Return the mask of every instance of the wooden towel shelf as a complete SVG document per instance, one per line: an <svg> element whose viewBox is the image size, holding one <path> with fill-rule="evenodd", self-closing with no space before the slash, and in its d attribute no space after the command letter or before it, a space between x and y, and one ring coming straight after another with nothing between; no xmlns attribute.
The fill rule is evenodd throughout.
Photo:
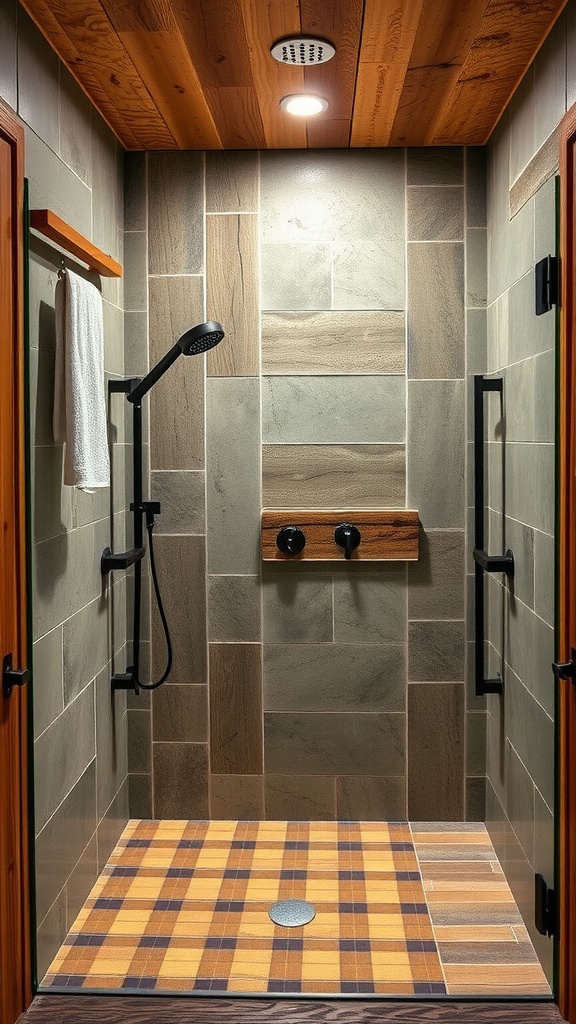
<svg viewBox="0 0 576 1024"><path fill-rule="evenodd" d="M121 278L123 271L122 265L106 254L50 210L46 209L36 209L30 211L30 226L88 265L90 269L97 271L101 276Z"/></svg>
<svg viewBox="0 0 576 1024"><path fill-rule="evenodd" d="M342 523L350 523L360 530L361 538L360 545L351 553L351 561L384 561L397 560L414 561L418 559L419 519L417 510L396 509L378 510L283 510L263 510L262 515L262 560L267 561L319 561L344 559L343 549L336 544L334 538L335 528ZM304 534L306 542L304 547L297 555L287 555L278 549L277 540L279 531L286 526L298 527Z"/></svg>

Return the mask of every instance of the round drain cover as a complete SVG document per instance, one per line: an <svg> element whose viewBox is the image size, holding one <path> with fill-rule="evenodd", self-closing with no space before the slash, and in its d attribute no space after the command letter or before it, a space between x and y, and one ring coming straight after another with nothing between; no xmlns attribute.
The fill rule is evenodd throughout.
<svg viewBox="0 0 576 1024"><path fill-rule="evenodd" d="M287 927L296 927L305 925L312 921L316 915L315 909L311 904L306 901L297 899L290 899L280 901L273 905L269 912L269 916L274 923Z"/></svg>

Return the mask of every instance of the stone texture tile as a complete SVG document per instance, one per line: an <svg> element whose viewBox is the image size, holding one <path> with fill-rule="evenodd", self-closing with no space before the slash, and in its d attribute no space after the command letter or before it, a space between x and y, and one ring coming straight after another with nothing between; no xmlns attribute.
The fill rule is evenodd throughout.
<svg viewBox="0 0 576 1024"><path fill-rule="evenodd" d="M459 242L430 243L408 244L408 370L410 378L460 378L464 376L464 245Z"/></svg>
<svg viewBox="0 0 576 1024"><path fill-rule="evenodd" d="M59 112L60 120L60 157L89 187L92 183L92 149L91 142L92 108L90 101L72 76L60 65L60 76Z"/></svg>
<svg viewBox="0 0 576 1024"><path fill-rule="evenodd" d="M487 222L486 196L487 172L486 147L466 147L465 152L466 180L466 222L468 227L485 227Z"/></svg>
<svg viewBox="0 0 576 1024"><path fill-rule="evenodd" d="M101 670L109 661L109 634L108 606L98 598L77 612L63 624L63 665L64 700L67 705Z"/></svg>
<svg viewBox="0 0 576 1024"><path fill-rule="evenodd" d="M123 157L124 185L124 227L126 231L145 231L147 226L146 218L147 210L147 182L146 153L140 152L125 152Z"/></svg>
<svg viewBox="0 0 576 1024"><path fill-rule="evenodd" d="M538 190L535 196L535 262L549 255L555 255L557 246L556 231L556 184L555 175L552 175Z"/></svg>
<svg viewBox="0 0 576 1024"><path fill-rule="evenodd" d="M404 776L393 777L343 776L336 779L337 809L337 817L338 821L355 820L375 821L406 820L406 781Z"/></svg>
<svg viewBox="0 0 576 1024"><path fill-rule="evenodd" d="M506 677L507 704L506 709L506 733L548 806L552 806L554 799L554 726L552 720L515 675L513 671L507 670Z"/></svg>
<svg viewBox="0 0 576 1024"><path fill-rule="evenodd" d="M533 361L534 367L534 441L539 442L555 443L555 403L550 397L555 394L555 350L536 356Z"/></svg>
<svg viewBox="0 0 576 1024"><path fill-rule="evenodd" d="M535 584L534 607L537 614L549 624L553 624L554 614L554 538L535 530L534 535L534 580Z"/></svg>
<svg viewBox="0 0 576 1024"><path fill-rule="evenodd" d="M207 497L208 519L208 571L212 574L252 574L260 571L260 515L261 511L259 393L259 381L243 378L213 378L207 382Z"/></svg>
<svg viewBox="0 0 576 1024"><path fill-rule="evenodd" d="M71 488L62 486L64 453L62 445L36 448L33 471L34 497L34 542L38 543L63 534L70 530L73 524L73 509L74 495Z"/></svg>
<svg viewBox="0 0 576 1024"><path fill-rule="evenodd" d="M20 11L18 18L18 111L20 116L40 137L54 153L59 153L59 61L57 56L47 43L40 31L24 11Z"/></svg>
<svg viewBox="0 0 576 1024"><path fill-rule="evenodd" d="M264 816L264 781L262 775L211 775L210 780L210 819L235 820L262 820Z"/></svg>
<svg viewBox="0 0 576 1024"><path fill-rule="evenodd" d="M260 356L259 347L259 276L257 215L215 215L207 218L206 229L206 319L222 322L227 336L206 355L207 371L210 376L258 376Z"/></svg>
<svg viewBox="0 0 576 1024"><path fill-rule="evenodd" d="M555 828L553 811L546 804L538 790L534 788L534 850L531 861L536 872L542 873L549 885L552 885L555 875Z"/></svg>
<svg viewBox="0 0 576 1024"><path fill-rule="evenodd" d="M405 647L397 644L380 645L336 644L302 644L264 645L264 706L267 711L313 711L317 712L372 711L405 711Z"/></svg>
<svg viewBox="0 0 576 1024"><path fill-rule="evenodd" d="M161 502L162 510L156 522L155 533L159 535L166 534L205 534L205 476L203 472L167 470L152 472L150 480L150 491L153 499Z"/></svg>
<svg viewBox="0 0 576 1024"><path fill-rule="evenodd" d="M148 153L149 266L151 274L200 274L203 269L203 154L194 152L179 152L161 153Z"/></svg>
<svg viewBox="0 0 576 1024"><path fill-rule="evenodd" d="M123 377L124 371L124 348L123 339L124 311L107 301L103 300L104 355L105 372Z"/></svg>
<svg viewBox="0 0 576 1024"><path fill-rule="evenodd" d="M404 643L406 639L406 572L404 568L383 567L376 574L367 576L356 572L334 577L334 639L343 644L377 644Z"/></svg>
<svg viewBox="0 0 576 1024"><path fill-rule="evenodd" d="M537 148L534 144L534 100L533 73L528 73L519 85L510 103L510 170L509 181L511 185L517 180L535 153Z"/></svg>
<svg viewBox="0 0 576 1024"><path fill-rule="evenodd" d="M398 713L289 713L265 713L264 718L265 742L265 761L267 774L336 775L403 775L405 759L405 715Z"/></svg>
<svg viewBox="0 0 576 1024"><path fill-rule="evenodd" d="M329 776L267 775L264 780L265 808L265 816L267 820L334 820L336 816L335 779Z"/></svg>
<svg viewBox="0 0 576 1024"><path fill-rule="evenodd" d="M486 305L487 299L487 234L484 228L467 229L466 236L466 304L470 307L482 307Z"/></svg>
<svg viewBox="0 0 576 1024"><path fill-rule="evenodd" d="M95 244L124 264L125 260L120 249L120 238L123 227L123 162L118 142L108 125L99 117L95 116L92 122L92 231L91 238ZM103 278L102 291L104 297L120 305L118 284L117 280Z"/></svg>
<svg viewBox="0 0 576 1024"><path fill-rule="evenodd" d="M255 212L258 208L258 153L250 151L206 152L206 213Z"/></svg>
<svg viewBox="0 0 576 1024"><path fill-rule="evenodd" d="M406 304L404 244L402 236L384 236L380 238L371 237L335 242L333 250L333 302L335 308L348 309L404 309Z"/></svg>
<svg viewBox="0 0 576 1024"><path fill-rule="evenodd" d="M206 609L205 586L205 538L190 536L158 536L155 543L158 579L172 638L173 652L173 662L168 681L172 683L206 683ZM165 645L162 627L155 604L152 619L153 661L155 678L163 672L165 663Z"/></svg>
<svg viewBox="0 0 576 1024"><path fill-rule="evenodd" d="M105 814L98 824L97 835L98 871L102 871L118 841L121 834L127 823L129 816L129 791L128 778L126 778L107 809Z"/></svg>
<svg viewBox="0 0 576 1024"><path fill-rule="evenodd" d="M484 776L486 771L486 713L482 711L475 711L466 713L466 775L470 777L479 776Z"/></svg>
<svg viewBox="0 0 576 1024"><path fill-rule="evenodd" d="M210 767L213 774L258 774L262 772L262 676L261 647L257 644L210 644Z"/></svg>
<svg viewBox="0 0 576 1024"><path fill-rule="evenodd" d="M86 899L97 879L99 873L97 839L95 834L89 842L80 857L67 881L66 888L66 913L67 929L70 930L84 904Z"/></svg>
<svg viewBox="0 0 576 1024"><path fill-rule="evenodd" d="M489 170L492 186L491 192L492 198L490 219L491 229L488 247L489 284L488 297L490 302L511 286L530 270L533 264L534 224L534 213L533 200L528 201L513 218L509 220L509 164L510 148L506 125L502 123L493 134L489 158ZM532 310L533 304L531 300L528 311Z"/></svg>
<svg viewBox="0 0 576 1024"><path fill-rule="evenodd" d="M36 966L39 979L43 978L64 940L68 931L66 915L66 893L64 888L59 894L43 921L38 922L36 934Z"/></svg>
<svg viewBox="0 0 576 1024"><path fill-rule="evenodd" d="M408 818L412 820L438 820L457 821L464 816L464 684L433 684L417 684L408 686Z"/></svg>
<svg viewBox="0 0 576 1024"><path fill-rule="evenodd" d="M18 6L15 0L7 0L0 10L0 94L13 110L17 110L17 14Z"/></svg>
<svg viewBox="0 0 576 1024"><path fill-rule="evenodd" d="M285 311L266 313L262 315L262 366L264 374L334 374L403 373L405 362L405 314L401 311L371 310Z"/></svg>
<svg viewBox="0 0 576 1024"><path fill-rule="evenodd" d="M33 680L32 685L34 729L35 739L54 721L64 708L63 693L63 672L62 627L59 626L35 642L33 649Z"/></svg>
<svg viewBox="0 0 576 1024"><path fill-rule="evenodd" d="M261 592L259 576L209 576L208 581L208 605L209 637L210 641L225 642L260 642L262 633Z"/></svg>
<svg viewBox="0 0 576 1024"><path fill-rule="evenodd" d="M167 742L165 743L154 742L154 818L177 818L204 819L208 817L208 774L207 751L205 744ZM179 782L175 786L175 778Z"/></svg>
<svg viewBox="0 0 576 1024"><path fill-rule="evenodd" d="M509 516L550 535L554 532L554 446L547 444L530 445L519 443L509 443L506 447L506 511ZM538 487L526 487L526 480L539 480Z"/></svg>
<svg viewBox="0 0 576 1024"><path fill-rule="evenodd" d="M281 571L283 567L265 565L262 582L263 616L263 637L266 643L291 643L295 644L330 643L333 638L333 602L331 577L327 575L291 572L289 576Z"/></svg>
<svg viewBox="0 0 576 1024"><path fill-rule="evenodd" d="M125 372L126 376L143 376L148 372L149 366L148 341L148 317L144 310L124 313L124 344Z"/></svg>
<svg viewBox="0 0 576 1024"><path fill-rule="evenodd" d="M413 148L408 150L408 160L407 179L408 185L457 185L463 183L463 158L464 150L459 147L428 147L426 148Z"/></svg>
<svg viewBox="0 0 576 1024"><path fill-rule="evenodd" d="M407 193L408 241L418 241L462 240L464 236L464 192L462 187L409 187Z"/></svg>
<svg viewBox="0 0 576 1024"><path fill-rule="evenodd" d="M69 876L96 829L96 762L93 760L38 835L35 842L36 887L36 913L39 921L44 918Z"/></svg>
<svg viewBox="0 0 576 1024"><path fill-rule="evenodd" d="M40 831L62 801L85 771L95 755L94 702L94 688L91 684L67 707L50 728L46 730L34 744L35 765L42 765L42 771L37 774L35 785L35 802L36 832Z"/></svg>
<svg viewBox="0 0 576 1024"><path fill-rule="evenodd" d="M464 452L462 442L464 434L464 381L409 381L408 389L408 507L417 509L424 529L464 528Z"/></svg>
<svg viewBox="0 0 576 1024"><path fill-rule="evenodd" d="M317 243L286 243L262 244L261 249L262 281L261 286L261 308L265 310L304 309L329 309L331 305L331 250L329 244Z"/></svg>
<svg viewBox="0 0 576 1024"><path fill-rule="evenodd" d="M29 194L30 208L49 208L89 239L92 234L92 192L80 179L42 140L33 130L27 127L25 140L26 150L25 162L26 174L29 179ZM57 106L50 112L50 120L54 117ZM50 59L56 58L42 41L50 55ZM33 83L36 76L32 76L29 83ZM49 247L50 255L54 251Z"/></svg>
<svg viewBox="0 0 576 1024"><path fill-rule="evenodd" d="M158 382L150 394L151 436L151 462L153 470L200 470L204 464L204 361L201 356L182 357ZM189 328L203 320L203 290L202 279L197 277L150 278L149 287L150 311L150 363L158 361Z"/></svg>
<svg viewBox="0 0 576 1024"><path fill-rule="evenodd" d="M352 508L396 508L405 506L405 450L403 445L302 445L286 446L264 445L262 451L263 483L263 501L266 508L332 508L336 506Z"/></svg>
<svg viewBox="0 0 576 1024"><path fill-rule="evenodd" d="M417 682L432 681L458 681L463 679L464 667L464 621L427 621L421 620L409 622L408 631L408 680Z"/></svg>
<svg viewBox="0 0 576 1024"><path fill-rule="evenodd" d="M185 684L167 684L158 688L152 695L153 712L152 717L154 742L161 741L172 742L207 742L207 687L203 685Z"/></svg>
<svg viewBox="0 0 576 1024"><path fill-rule="evenodd" d="M128 778L129 790L129 816L132 818L141 818L150 819L153 817L152 794L152 778L151 774L129 774Z"/></svg>
<svg viewBox="0 0 576 1024"><path fill-rule="evenodd" d="M131 231L125 233L124 244L124 259L125 263L124 276L124 299L126 311L145 311L148 305L147 286L147 236L145 231Z"/></svg>
<svg viewBox="0 0 576 1024"><path fill-rule="evenodd" d="M127 713L128 743L128 769L131 774L146 774L150 772L151 768L152 749L151 716L150 712L146 710L135 710L131 709Z"/></svg>
<svg viewBox="0 0 576 1024"><path fill-rule="evenodd" d="M410 619L425 619L438 618L455 619L464 617L464 570L465 552L463 531L425 531L420 527L418 562L408 564L408 615Z"/></svg>
<svg viewBox="0 0 576 1024"><path fill-rule="evenodd" d="M566 73L564 60L566 49L566 20L564 15L560 15L552 30L535 57L534 65L535 75L534 90L537 97L537 113L534 124L534 144L536 150L541 146L548 136L560 122L566 110Z"/></svg>
<svg viewBox="0 0 576 1024"><path fill-rule="evenodd" d="M109 665L100 673L95 682L96 720L96 767L97 814L99 819L103 817L116 794L126 779L127 771L127 736L126 691L111 691L110 686L111 666Z"/></svg>
<svg viewBox="0 0 576 1024"><path fill-rule="evenodd" d="M32 408L31 413L31 435L36 445L47 446L54 446L54 440L52 428L52 405L54 390L54 354L50 351L32 350L30 365L30 395Z"/></svg>
<svg viewBox="0 0 576 1024"><path fill-rule="evenodd" d="M485 373L487 368L487 313L485 309L468 309L466 313L466 347L467 373Z"/></svg>
<svg viewBox="0 0 576 1024"><path fill-rule="evenodd" d="M506 754L506 809L511 825L527 859L532 858L534 846L534 788L532 779L513 748L507 743Z"/></svg>
<svg viewBox="0 0 576 1024"><path fill-rule="evenodd" d="M349 376L271 376L262 378L262 442L273 444L320 443L404 442L406 425L406 391L404 377L397 375Z"/></svg>
<svg viewBox="0 0 576 1024"><path fill-rule="evenodd" d="M554 318L550 316L536 316L534 310L534 272L531 268L528 273L524 274L511 288L509 296L509 320L508 361L512 363L555 348L555 329Z"/></svg>
<svg viewBox="0 0 576 1024"><path fill-rule="evenodd" d="M465 780L465 805L466 821L471 822L484 822L486 814L486 779L484 775L479 777L467 777Z"/></svg>

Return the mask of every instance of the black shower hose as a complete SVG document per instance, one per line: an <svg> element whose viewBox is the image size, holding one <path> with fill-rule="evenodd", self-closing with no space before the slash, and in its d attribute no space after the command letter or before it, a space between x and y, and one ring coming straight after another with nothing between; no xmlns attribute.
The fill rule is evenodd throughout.
<svg viewBox="0 0 576 1024"><path fill-rule="evenodd" d="M149 542L149 551L150 565L155 594L158 608L163 627L167 650L167 662L166 667L161 677L158 681L148 684L142 682L137 679L137 684L141 689L150 690L154 690L163 684L167 678L171 670L173 657L171 639L168 624L164 610L158 582L154 552L153 537L153 532L154 522L152 518L146 524Z"/></svg>

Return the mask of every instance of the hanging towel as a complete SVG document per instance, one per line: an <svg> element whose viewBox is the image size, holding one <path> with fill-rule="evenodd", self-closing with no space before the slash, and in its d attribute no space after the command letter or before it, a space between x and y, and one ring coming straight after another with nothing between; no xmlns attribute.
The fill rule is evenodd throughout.
<svg viewBox="0 0 576 1024"><path fill-rule="evenodd" d="M56 321L56 349L53 429L55 440L65 442L64 483L90 492L97 488L109 487L110 481L110 467L107 430L107 415L104 374L104 341L102 299L96 286L66 269L60 275L56 287L55 305Z"/></svg>

